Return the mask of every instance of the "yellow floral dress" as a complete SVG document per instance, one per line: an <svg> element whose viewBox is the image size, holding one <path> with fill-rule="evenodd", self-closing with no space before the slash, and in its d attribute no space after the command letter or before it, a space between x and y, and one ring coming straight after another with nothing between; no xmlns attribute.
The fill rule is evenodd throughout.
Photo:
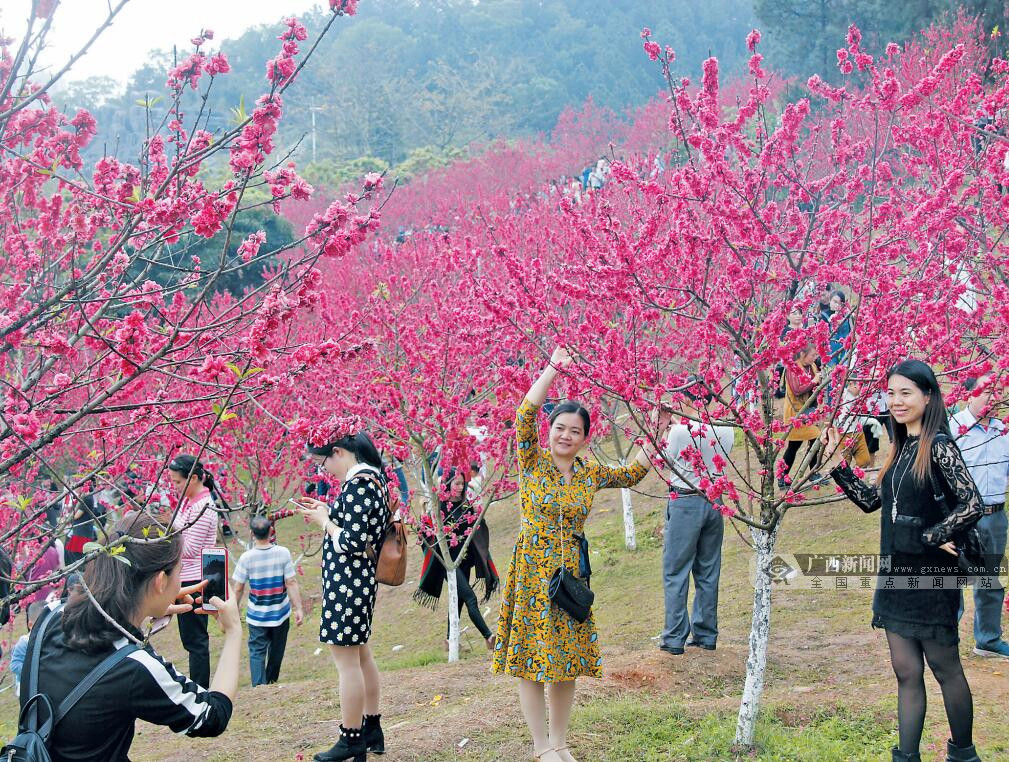
<svg viewBox="0 0 1009 762"><path fill-rule="evenodd" d="M558 519L560 515L564 532L564 566L578 574L578 548L573 535L582 531L596 492L605 488L634 486L648 474L648 467L638 464L615 468L576 458L570 483L566 482L554 464L551 455L539 445L537 418L539 407L524 400L517 411L516 426L520 472L521 527L506 574L493 665L493 672L541 682L567 681L582 676L601 677L601 659L595 622L592 615L581 625L549 601L548 582L561 562L561 538Z"/></svg>

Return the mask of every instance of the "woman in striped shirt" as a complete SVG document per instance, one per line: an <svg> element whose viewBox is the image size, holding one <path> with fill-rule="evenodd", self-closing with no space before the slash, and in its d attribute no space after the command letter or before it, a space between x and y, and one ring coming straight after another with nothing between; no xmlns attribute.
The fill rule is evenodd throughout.
<svg viewBox="0 0 1009 762"><path fill-rule="evenodd" d="M180 499L172 524L173 529L182 531L182 564L181 575L183 587L202 582L202 550L216 546L218 519L212 492L215 488L214 478L193 455L182 454L175 457L168 466L168 475ZM188 611L177 617L180 637L183 646L189 655L189 677L200 686L207 687L210 681L210 657L207 616Z"/></svg>

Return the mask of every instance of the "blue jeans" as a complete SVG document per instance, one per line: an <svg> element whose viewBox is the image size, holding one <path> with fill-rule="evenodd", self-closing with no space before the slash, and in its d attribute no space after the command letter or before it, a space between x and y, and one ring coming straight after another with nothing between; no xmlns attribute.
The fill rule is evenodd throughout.
<svg viewBox="0 0 1009 762"><path fill-rule="evenodd" d="M1001 623L1005 591L997 577L991 588L982 588L975 584L974 593L975 610L974 625L975 645L983 647L996 645L1002 638L1002 627ZM1007 530L1009 523L1005 510L1001 510L981 518L976 526L985 539L986 550L1000 560L1005 553L1007 542Z"/></svg>
<svg viewBox="0 0 1009 762"><path fill-rule="evenodd" d="M290 618L273 627L264 627L248 624L249 637L248 641L251 677L251 683L253 687L262 684L276 683L279 678L280 669L284 656L290 624Z"/></svg>
<svg viewBox="0 0 1009 762"><path fill-rule="evenodd" d="M669 647L682 648L689 634L699 644L715 646L717 638L717 608L724 521L723 516L702 495L677 496L668 502L664 532L663 571L665 610L665 627L661 636L661 643ZM689 577L693 577L695 590L692 617L686 612Z"/></svg>

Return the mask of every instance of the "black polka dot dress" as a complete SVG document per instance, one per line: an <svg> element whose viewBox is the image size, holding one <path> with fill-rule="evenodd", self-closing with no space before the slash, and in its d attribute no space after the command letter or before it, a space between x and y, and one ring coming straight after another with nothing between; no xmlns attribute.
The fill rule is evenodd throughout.
<svg viewBox="0 0 1009 762"><path fill-rule="evenodd" d="M375 563L367 557L366 548L370 543L377 553L391 516L384 490L375 482L379 472L370 467L359 464L350 470L335 501L330 507L329 517L341 529L335 541L328 532L323 543L322 566L322 593L320 631L320 642L340 646L355 646L367 643L371 634L373 613L377 590Z"/></svg>

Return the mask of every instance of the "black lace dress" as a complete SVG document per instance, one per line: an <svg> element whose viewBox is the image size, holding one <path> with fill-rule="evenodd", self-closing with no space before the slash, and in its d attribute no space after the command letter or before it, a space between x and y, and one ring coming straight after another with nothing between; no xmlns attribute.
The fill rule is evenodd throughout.
<svg viewBox="0 0 1009 762"><path fill-rule="evenodd" d="M905 637L951 645L958 643L957 617L960 603L960 590L955 585L955 578L964 574L957 569L955 557L939 548L957 532L975 524L982 515L983 506L981 498L956 445L949 437L939 433L932 443L932 480L918 484L911 469L918 450L918 437L908 437L894 464L883 477L879 487L873 487L858 479L848 466L843 464L832 470L831 475L847 496L865 513L881 509L880 576L874 596L872 627L885 629ZM908 589L900 580L917 579L918 589ZM898 584L888 589L884 578L892 575L898 578ZM921 542L917 552L906 552L911 539ZM934 589L934 578L943 576L943 589ZM900 515L895 532L894 514Z"/></svg>

